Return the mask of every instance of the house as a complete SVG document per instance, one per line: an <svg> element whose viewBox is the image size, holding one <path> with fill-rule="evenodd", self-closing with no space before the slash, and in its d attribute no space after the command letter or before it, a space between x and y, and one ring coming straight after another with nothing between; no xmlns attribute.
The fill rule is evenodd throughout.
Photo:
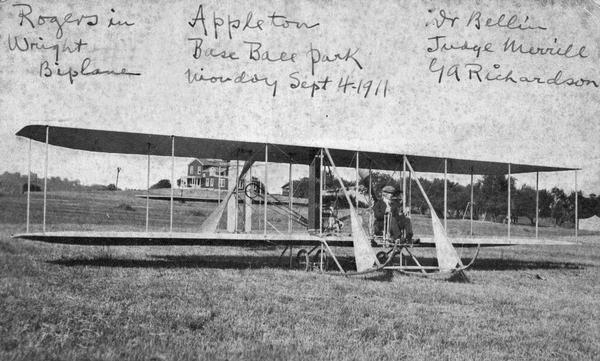
<svg viewBox="0 0 600 361"><path fill-rule="evenodd" d="M228 190L228 172L229 162L216 159L195 159L188 164L186 176L181 178L179 183L182 188L196 188L222 190Z"/></svg>
<svg viewBox="0 0 600 361"><path fill-rule="evenodd" d="M289 182L285 184L281 187L281 194L288 197L290 189Z"/></svg>

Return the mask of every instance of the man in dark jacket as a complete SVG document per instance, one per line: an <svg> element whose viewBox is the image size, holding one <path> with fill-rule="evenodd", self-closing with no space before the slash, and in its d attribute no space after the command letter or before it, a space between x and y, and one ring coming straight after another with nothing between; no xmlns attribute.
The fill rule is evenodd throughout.
<svg viewBox="0 0 600 361"><path fill-rule="evenodd" d="M373 211L375 220L374 229L376 235L383 235L384 228L384 223L386 220L386 214L389 218L389 223L387 232L391 240L395 240L403 238L403 231L405 232L404 237L407 242L412 240L413 234L411 221L404 213L401 200L392 198L395 192L395 188L392 186L385 186L382 190L381 198L374 204Z"/></svg>

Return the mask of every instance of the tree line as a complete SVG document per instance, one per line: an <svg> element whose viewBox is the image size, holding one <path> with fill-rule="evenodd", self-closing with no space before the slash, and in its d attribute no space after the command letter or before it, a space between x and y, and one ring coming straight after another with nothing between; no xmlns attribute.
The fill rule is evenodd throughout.
<svg viewBox="0 0 600 361"><path fill-rule="evenodd" d="M508 188L509 184L507 175L485 175L473 184L473 219L507 222ZM575 217L575 192L568 193L557 187L550 190L540 189L538 193L539 201L539 218L552 218L557 226L573 226ZM536 193L535 188L525 184L517 188L515 184L515 179L511 177L511 221L516 222L516 217L526 217L533 226L536 218ZM448 181L448 218L470 218L471 186ZM439 178L431 180L420 177L419 180L439 217L443 217L444 205L444 180ZM587 198L578 191L578 218L587 218L593 215L600 216L600 196L591 193ZM371 186L372 196L376 199L380 196L381 190L384 186L390 185L395 187L398 197L402 187L402 181L394 178L386 173L373 172L371 176ZM411 198L411 212L425 214L430 210L418 187L413 178L407 185L407 199ZM308 198L309 177L293 180L293 192L295 197ZM325 173L325 189L339 188L339 184L330 173ZM360 183L361 192L368 193L369 185L369 179L365 178ZM353 187L356 183L343 179L345 186ZM345 200L341 200L340 206L345 206Z"/></svg>

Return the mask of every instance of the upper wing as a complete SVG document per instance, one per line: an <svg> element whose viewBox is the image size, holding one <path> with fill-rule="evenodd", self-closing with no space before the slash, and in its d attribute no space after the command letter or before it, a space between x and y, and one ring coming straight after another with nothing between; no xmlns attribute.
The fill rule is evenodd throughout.
<svg viewBox="0 0 600 361"><path fill-rule="evenodd" d="M172 144L174 140L174 155L178 157L187 157L248 160L254 153L257 160L264 157L265 143L150 134L38 125L29 125L20 130L17 135L42 142L46 142L46 132L48 128L48 144L80 150L111 153L172 156ZM269 143L269 162L284 163L310 164L320 148L313 146L309 146ZM507 174L508 163L447 158L448 162L448 172L454 174ZM385 170L397 170L402 161L402 154L364 151L360 150L359 168ZM416 172L442 173L444 168L440 166L445 158L416 155L406 155ZM523 173L574 170L574 168L564 168L510 163L512 174ZM358 150L329 149L337 164L355 166L355 155Z"/></svg>

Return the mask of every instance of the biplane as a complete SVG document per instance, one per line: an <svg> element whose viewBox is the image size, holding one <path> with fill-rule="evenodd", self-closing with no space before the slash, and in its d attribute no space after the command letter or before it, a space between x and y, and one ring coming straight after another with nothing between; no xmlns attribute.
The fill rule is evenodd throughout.
<svg viewBox="0 0 600 361"><path fill-rule="evenodd" d="M47 151L49 145L93 152L143 155L148 157L148 168L151 156L171 157L174 161L175 157L224 159L237 161L236 180L212 212L194 232L173 232L173 207L174 193L171 187L170 227L168 232L148 232L148 194L146 204L146 232L100 232L60 231L46 232L46 189L44 185L44 215L42 232L29 233L29 195L27 210L27 232L12 237L52 243L79 245L134 246L180 245L191 246L225 246L246 247L269 246L285 247L282 256L288 251L292 259L293 246L297 248L295 265L307 270L312 265L324 270L331 259L333 272L345 275L370 273L383 269L422 274L449 273L467 269L473 262L476 256L464 264L454 247L481 247L532 244L543 245L563 245L569 242L537 238L537 220L535 238L515 238L510 236L510 221L506 238L465 237L450 239L446 232L447 197L444 191L444 225L439 219L415 173L441 173L439 164L443 164L444 180L450 174L471 175L471 204L473 204L473 175L504 175L577 170L568 168L376 152L372 151L325 148L310 146L214 139L38 125L29 125L17 132L17 136L44 143ZM369 207L358 207L359 181L368 180L368 199L372 193L369 174L374 170L402 172L403 204L407 205L406 192L407 174L415 181L430 209L433 237L420 239L419 243L407 242L403 239L390 239L386 232L376 236L365 220L368 216ZM292 207L292 189L286 208L281 200L267 191L269 166L272 162L289 164L290 186L293 165L308 166L309 177L307 214L301 214ZM326 224L332 215L328 213L323 200L327 193L323 187L325 169L329 169L339 184L339 190L348 203L349 231ZM252 229L252 224L245 224L242 230L238 229L238 203L241 197L259 203L262 210L262 229ZM235 186L259 161L264 167L264 187L242 192ZM419 247L435 247L437 265L423 265L412 251ZM341 163L356 172L355 198L344 184L338 167ZM283 212L289 217L288 230L278 230L268 222L267 214L274 211ZM344 247L353 249L354 264L343 267L336 255L337 250ZM227 229L219 229L219 223L226 212L228 218ZM304 227L302 232L293 231L292 221ZM511 196L508 186L508 205ZM506 213L510 218L510 205ZM470 217L473 222L472 207ZM47 177L47 158L45 180Z"/></svg>

